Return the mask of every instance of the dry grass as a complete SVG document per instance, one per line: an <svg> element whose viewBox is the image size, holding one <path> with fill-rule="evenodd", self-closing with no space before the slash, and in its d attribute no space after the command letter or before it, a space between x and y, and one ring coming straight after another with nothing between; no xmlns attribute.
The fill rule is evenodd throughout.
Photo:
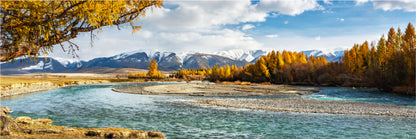
<svg viewBox="0 0 416 139"><path fill-rule="evenodd" d="M29 84L33 83L48 82L55 84L62 85L69 85L76 84L80 82L99 82L97 83L104 82L142 82L145 80L136 80L124 78L117 78L114 76L98 76L93 77L92 75L90 76L65 76L65 74L61 74L59 75L55 75L37 76L33 75L21 76L3 76L5 75L0 76L0 86L6 86L14 84L25 83Z"/></svg>
<svg viewBox="0 0 416 139"><path fill-rule="evenodd" d="M1 81L0 84L1 86L5 85L9 85L17 83L30 83L47 82L51 82L56 84L66 82L82 81L101 80L107 80L112 78L100 78L82 77L73 77L69 78L63 77L43 77L25 76L0 76Z"/></svg>
<svg viewBox="0 0 416 139"><path fill-rule="evenodd" d="M52 125L52 120L48 119L39 119L35 120L28 117L20 117L13 119L21 128L28 129L35 129L39 132L33 132L29 133L19 132L13 129L11 135L2 135L1 138L58 138L62 139L83 138L166 138L163 134L159 132L147 131L140 131L128 129L111 127L107 128L73 128L61 126ZM50 131L54 131L56 133L40 132L38 131L42 131L47 131L46 130Z"/></svg>
<svg viewBox="0 0 416 139"><path fill-rule="evenodd" d="M216 84L229 85L250 85L253 83L249 82L245 82L237 81L232 82L228 81L223 81L221 82L216 82Z"/></svg>
<svg viewBox="0 0 416 139"><path fill-rule="evenodd" d="M241 82L240 85L251 85L251 82Z"/></svg>

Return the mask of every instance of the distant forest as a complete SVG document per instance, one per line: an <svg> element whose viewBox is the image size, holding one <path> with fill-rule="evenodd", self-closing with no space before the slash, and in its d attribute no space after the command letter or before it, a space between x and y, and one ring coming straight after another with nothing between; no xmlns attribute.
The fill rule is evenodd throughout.
<svg viewBox="0 0 416 139"><path fill-rule="evenodd" d="M356 44L350 49L345 51L341 61L328 63L324 57L311 56L307 56L303 53L284 51L282 53L273 51L257 59L254 64L250 64L245 67L238 68L234 65L230 66L219 67L215 65L211 69L191 70L181 70L176 73L176 77L183 78L190 78L193 76L200 76L211 81L233 81L268 82L276 84L318 85L342 86L363 87L375 87L383 91L389 92L393 92L406 95L416 95L415 86L415 52L416 38L415 29L413 25L409 23L404 33L398 27L397 31L393 28L390 29L387 36L387 41L383 34L379 40L370 43L366 41L361 44Z"/></svg>

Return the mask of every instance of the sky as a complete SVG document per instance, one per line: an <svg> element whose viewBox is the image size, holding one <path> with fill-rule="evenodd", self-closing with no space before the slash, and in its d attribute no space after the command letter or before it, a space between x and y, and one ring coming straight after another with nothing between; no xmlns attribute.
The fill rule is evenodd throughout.
<svg viewBox="0 0 416 139"><path fill-rule="evenodd" d="M253 1L247 0L165 0L163 8L150 8L145 17L139 18L135 24L143 26L141 30L133 34L130 25L121 26L120 30L115 27L105 27L102 32L97 34L91 47L90 33L80 33L77 38L70 40L80 46L79 51L75 52L80 57L73 59L71 54L64 53L61 47L56 47L50 57L78 60L88 60L98 57L107 57L130 51L157 51L181 53L186 52L214 53L220 51L239 49L250 50L285 50L298 51L315 49L320 50L346 49L352 47L356 43L362 43L367 40L372 41L378 40L382 34L387 34L390 27L405 29L409 21L415 26L416 16L416 0L410 0L346 0L342 1L320 0L257 0Z"/></svg>

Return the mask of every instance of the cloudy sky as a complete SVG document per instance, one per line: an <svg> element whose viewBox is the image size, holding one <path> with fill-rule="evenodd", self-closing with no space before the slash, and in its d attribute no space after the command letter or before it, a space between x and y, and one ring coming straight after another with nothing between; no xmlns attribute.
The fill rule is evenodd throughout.
<svg viewBox="0 0 416 139"><path fill-rule="evenodd" d="M105 27L102 33L98 34L93 47L91 47L89 33L79 35L73 42L79 45L80 49L77 53L80 60L89 60L96 57L103 57L112 56L124 52L139 50L153 50L175 52L194 52L213 53L219 51L237 49L291 50L295 51L315 49L351 48L354 43L361 43L366 40L372 41L378 39L382 34L386 34L390 27L400 27L403 31L409 22L415 25L416 17L416 0L392 0L388 1L370 0L350 0L342 1L320 0L258 0L254 1L246 0L199 0L195 1L187 0L165 0L164 7L159 9L155 8L149 11L146 17L139 19L136 25L141 25L142 29L132 35L132 30L126 25L119 30L115 27ZM53 57L72 58L72 56L65 53L57 46L52 55Z"/></svg>

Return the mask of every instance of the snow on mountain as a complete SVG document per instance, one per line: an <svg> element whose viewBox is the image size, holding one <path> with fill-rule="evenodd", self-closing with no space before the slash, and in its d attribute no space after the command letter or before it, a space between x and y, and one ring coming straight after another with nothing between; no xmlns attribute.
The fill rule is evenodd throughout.
<svg viewBox="0 0 416 139"><path fill-rule="evenodd" d="M235 49L233 50L221 51L213 54L217 55L230 58L236 60L251 62L253 62L258 58L262 56L267 55L270 51L271 53L271 49L253 50ZM322 56L326 58L328 62L338 61L342 57L344 53L344 49L342 48L335 48L335 49L315 50L311 50L299 51L308 55L308 56L312 55L317 56Z"/></svg>
<svg viewBox="0 0 416 139"><path fill-rule="evenodd" d="M177 51L176 56L178 56L181 61L181 63L183 63L189 59L190 57L191 56L195 54L198 54L198 52L190 51L188 52L178 52Z"/></svg>
<svg viewBox="0 0 416 139"><path fill-rule="evenodd" d="M320 56L326 55L327 56L334 56L343 55L344 51L344 49L340 48L334 48L336 49L332 49L318 50L310 50L300 51L302 52L309 55Z"/></svg>
<svg viewBox="0 0 416 139"><path fill-rule="evenodd" d="M153 50L145 49L140 49L138 50L127 52L122 53L118 55L116 55L111 58L114 60L123 59L131 55L139 53L145 53L150 59L154 59L155 60L160 61L164 58L174 53L172 52L163 52L156 50L158 49Z"/></svg>
<svg viewBox="0 0 416 139"><path fill-rule="evenodd" d="M80 63L82 62L78 59L79 60L75 59L70 59L57 57L53 57L53 59L57 61L63 65L65 67L66 67L71 64L76 63Z"/></svg>
<svg viewBox="0 0 416 139"><path fill-rule="evenodd" d="M344 55L344 51L346 51L342 48L337 48L333 49L317 50L310 50L300 51L308 55L309 56L313 55L314 56L322 56L326 58L328 62L330 62L339 61L342 56Z"/></svg>
<svg viewBox="0 0 416 139"><path fill-rule="evenodd" d="M38 64L27 67L21 68L21 70L42 70L44 66L45 65L43 61L40 61Z"/></svg>
<svg viewBox="0 0 416 139"><path fill-rule="evenodd" d="M53 66L52 60L49 60L49 61L45 63L44 61L39 61L36 65L32 65L27 67L22 68L19 70L52 70L54 69Z"/></svg>
<svg viewBox="0 0 416 139"><path fill-rule="evenodd" d="M52 60L49 60L49 62L44 64L43 69L45 70L46 69L53 70L54 68L53 67Z"/></svg>
<svg viewBox="0 0 416 139"><path fill-rule="evenodd" d="M239 60L243 61L250 62L262 56L267 54L270 51L264 50L252 50L236 49L232 49L234 50L221 51L213 54L216 55L217 55L230 58L235 60Z"/></svg>

